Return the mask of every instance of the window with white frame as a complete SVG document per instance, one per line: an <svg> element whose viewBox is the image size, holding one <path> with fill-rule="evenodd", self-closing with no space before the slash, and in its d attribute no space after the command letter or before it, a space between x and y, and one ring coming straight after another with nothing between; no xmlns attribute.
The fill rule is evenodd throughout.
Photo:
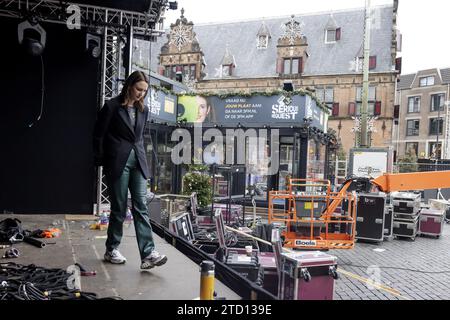
<svg viewBox="0 0 450 320"><path fill-rule="evenodd" d="M260 35L257 40L257 48L260 49L267 49L268 47L269 37L266 35Z"/></svg>
<svg viewBox="0 0 450 320"><path fill-rule="evenodd" d="M326 42L329 43L336 42L336 29L330 29L326 30Z"/></svg>
<svg viewBox="0 0 450 320"><path fill-rule="evenodd" d="M416 157L418 156L419 143L417 142L407 142L406 145L406 155L408 155Z"/></svg>
<svg viewBox="0 0 450 320"><path fill-rule="evenodd" d="M419 96L415 96L417 97L409 97L408 100L408 113L420 113L421 97Z"/></svg>
<svg viewBox="0 0 450 320"><path fill-rule="evenodd" d="M233 68L232 65L223 65L222 68L222 76L226 77L228 76L232 76L232 72Z"/></svg>
<svg viewBox="0 0 450 320"><path fill-rule="evenodd" d="M334 43L340 40L341 38L341 28L331 28L325 30L325 42L328 43Z"/></svg>
<svg viewBox="0 0 450 320"><path fill-rule="evenodd" d="M439 131L439 135L443 135L443 119L441 118L432 118L430 119L429 130L429 135L437 135Z"/></svg>
<svg viewBox="0 0 450 320"><path fill-rule="evenodd" d="M294 75L301 74L303 70L303 60L300 56L300 58L285 58L284 61L284 65L283 74L288 75Z"/></svg>
<svg viewBox="0 0 450 320"><path fill-rule="evenodd" d="M436 159L441 159L442 153L442 144L440 141L439 143L435 142L430 142L428 146L429 158Z"/></svg>
<svg viewBox="0 0 450 320"><path fill-rule="evenodd" d="M376 87L369 87L368 102L368 115L372 117L375 113L376 93ZM361 115L362 103L362 87L357 87L356 102L357 106L356 115Z"/></svg>
<svg viewBox="0 0 450 320"><path fill-rule="evenodd" d="M356 57L355 65L356 69L357 72L362 71L364 66L364 57ZM369 59L369 70L373 70L376 69L377 65L377 56L370 56Z"/></svg>
<svg viewBox="0 0 450 320"><path fill-rule="evenodd" d="M326 104L330 109L333 107L334 99L334 88L332 87L319 87L315 89L315 94L318 99L322 102Z"/></svg>
<svg viewBox="0 0 450 320"><path fill-rule="evenodd" d="M444 111L445 98L445 94L435 94L431 95L431 112Z"/></svg>
<svg viewBox="0 0 450 320"><path fill-rule="evenodd" d="M407 131L406 136L419 136L420 124L420 120L408 120L407 123Z"/></svg>
<svg viewBox="0 0 450 320"><path fill-rule="evenodd" d="M420 87L433 86L435 83L435 77L433 76L427 76L429 77L424 77L420 78Z"/></svg>
<svg viewBox="0 0 450 320"><path fill-rule="evenodd" d="M371 101L375 101L376 99L376 88L377 87L371 86L369 88L369 95L368 100ZM357 101L362 101L362 87L357 87Z"/></svg>

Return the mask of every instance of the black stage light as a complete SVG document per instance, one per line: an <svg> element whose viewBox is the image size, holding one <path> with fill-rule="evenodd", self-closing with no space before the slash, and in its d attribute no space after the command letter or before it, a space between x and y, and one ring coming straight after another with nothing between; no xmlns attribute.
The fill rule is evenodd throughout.
<svg viewBox="0 0 450 320"><path fill-rule="evenodd" d="M33 56L41 56L45 48L46 40L46 33L44 29L36 22L30 22L28 19L18 25L18 39L19 43L25 48L26 52Z"/></svg>
<svg viewBox="0 0 450 320"><path fill-rule="evenodd" d="M102 50L101 49L101 40L100 36L95 35L88 33L86 35L86 51L90 51L93 57L95 58L99 58L101 54Z"/></svg>
<svg viewBox="0 0 450 320"><path fill-rule="evenodd" d="M169 1L169 9L172 10L177 10L178 8L178 2L176 1Z"/></svg>

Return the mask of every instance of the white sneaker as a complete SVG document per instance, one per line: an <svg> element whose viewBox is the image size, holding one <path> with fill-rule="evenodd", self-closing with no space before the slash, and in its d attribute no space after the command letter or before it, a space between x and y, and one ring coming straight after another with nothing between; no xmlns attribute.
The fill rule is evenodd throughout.
<svg viewBox="0 0 450 320"><path fill-rule="evenodd" d="M127 260L117 249L116 249L111 252L109 252L107 251L104 256L105 261L109 262L113 264L125 264Z"/></svg>
<svg viewBox="0 0 450 320"><path fill-rule="evenodd" d="M155 250L148 256L148 257L143 260L142 259L141 268L143 270L148 270L153 268L156 266L160 266L164 265L167 261L168 260L167 256L161 254Z"/></svg>

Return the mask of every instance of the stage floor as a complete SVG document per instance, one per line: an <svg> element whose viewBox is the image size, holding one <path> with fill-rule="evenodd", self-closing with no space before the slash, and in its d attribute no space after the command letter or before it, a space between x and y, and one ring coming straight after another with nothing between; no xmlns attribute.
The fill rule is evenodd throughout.
<svg viewBox="0 0 450 320"><path fill-rule="evenodd" d="M70 266L79 263L87 269L97 271L97 275L93 277L81 277L81 291L97 293L100 298L118 296L127 300L191 300L198 299L200 294L200 271L197 265L165 241L154 234L157 250L169 257L166 265L145 272L139 269L140 261L134 229L132 224L124 228L124 236L120 250L127 259L127 265L113 265L102 262L105 249L106 231L90 230L89 227L94 221L78 220L79 216L53 215L0 215L0 221L9 218L17 218L22 221L23 228L28 230L58 228L62 230L62 234L60 238L44 240L44 242L52 243L41 249L25 243L14 245L21 253L19 258L10 260L2 259L0 262L13 262L24 265L34 264L41 267L66 269ZM228 300L238 300L242 298L216 279L215 287L218 297L222 297ZM6 249L0 249L1 257Z"/></svg>

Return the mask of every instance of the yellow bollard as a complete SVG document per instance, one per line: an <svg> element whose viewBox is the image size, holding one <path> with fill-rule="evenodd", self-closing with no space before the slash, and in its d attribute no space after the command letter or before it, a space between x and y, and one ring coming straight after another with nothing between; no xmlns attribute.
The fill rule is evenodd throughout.
<svg viewBox="0 0 450 320"><path fill-rule="evenodd" d="M215 270L215 266L213 262L209 261L203 261L200 266L201 270L200 293L200 300L214 300L214 292Z"/></svg>

